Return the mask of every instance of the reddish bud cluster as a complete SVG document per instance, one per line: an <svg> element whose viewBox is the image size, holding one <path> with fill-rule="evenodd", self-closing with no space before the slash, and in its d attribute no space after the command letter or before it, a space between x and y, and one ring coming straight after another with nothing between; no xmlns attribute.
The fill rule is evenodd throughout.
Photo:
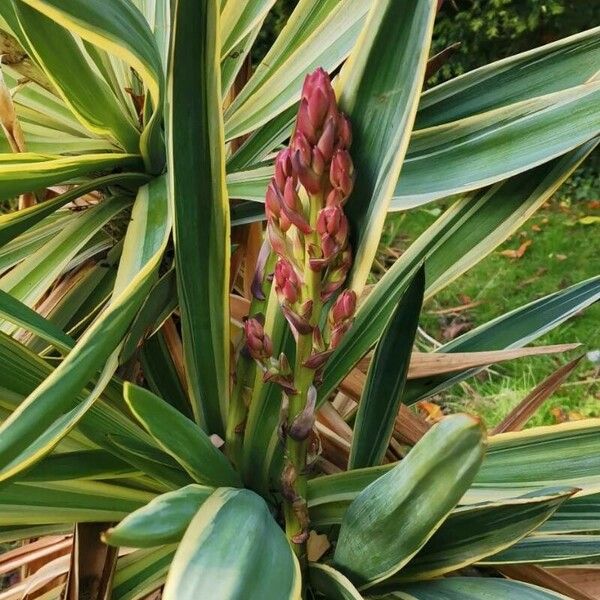
<svg viewBox="0 0 600 600"><path fill-rule="evenodd" d="M262 323L257 318L248 318L244 323L244 331L246 339L246 346L251 357L259 361L263 361L271 357L273 352L273 348L271 340L264 330Z"/></svg>

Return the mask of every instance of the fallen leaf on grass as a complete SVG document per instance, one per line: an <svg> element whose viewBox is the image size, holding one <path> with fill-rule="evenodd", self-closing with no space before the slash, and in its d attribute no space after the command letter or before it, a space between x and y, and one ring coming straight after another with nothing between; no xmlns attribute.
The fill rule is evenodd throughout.
<svg viewBox="0 0 600 600"><path fill-rule="evenodd" d="M453 339L462 333L463 333L472 329L473 325L470 321L465 320L464 319L453 319L450 323L446 325L441 328L441 332L443 339L448 341Z"/></svg>
<svg viewBox="0 0 600 600"><path fill-rule="evenodd" d="M555 257L557 260L562 261L566 260L568 258L567 255L561 254L556 254Z"/></svg>
<svg viewBox="0 0 600 600"><path fill-rule="evenodd" d="M530 228L535 232L541 232L542 230L542 229L539 225L535 224Z"/></svg>
<svg viewBox="0 0 600 600"><path fill-rule="evenodd" d="M584 415L578 411L566 411L560 407L553 407L550 411L555 420L557 424L573 421L576 421L585 419Z"/></svg>
<svg viewBox="0 0 600 600"><path fill-rule="evenodd" d="M596 224L600 223L600 216L596 215L589 215L578 219L578 223L584 225L589 225Z"/></svg>
<svg viewBox="0 0 600 600"><path fill-rule="evenodd" d="M443 412L440 406L432 402L424 401L420 401L417 405L420 411L423 413L426 418L427 422L434 423L440 421L444 416Z"/></svg>
<svg viewBox="0 0 600 600"><path fill-rule="evenodd" d="M587 203L587 207L592 210L596 210L600 209L600 200L592 200Z"/></svg>
<svg viewBox="0 0 600 600"><path fill-rule="evenodd" d="M514 259L518 259L522 258L526 251L528 247L532 244L532 240L526 240L520 245L518 249L514 250L510 249L501 251L500 254L508 258Z"/></svg>

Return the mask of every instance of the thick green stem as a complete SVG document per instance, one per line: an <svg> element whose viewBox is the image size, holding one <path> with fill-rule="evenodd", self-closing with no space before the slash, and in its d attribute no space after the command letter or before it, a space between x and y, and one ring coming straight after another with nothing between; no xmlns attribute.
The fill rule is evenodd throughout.
<svg viewBox="0 0 600 600"><path fill-rule="evenodd" d="M235 382L230 401L226 431L226 453L234 465L239 468L242 462L242 456L244 433L257 370L257 366L252 359L240 354L236 365ZM263 288L265 299L253 298L249 311L249 316L253 316L264 312L271 290L271 284L266 276L272 272L276 258L275 254L271 251L265 265L265 276L263 280Z"/></svg>
<svg viewBox="0 0 600 600"><path fill-rule="evenodd" d="M284 495L284 511L287 537L291 542L302 568L307 567L306 542L309 525L307 503L307 477L306 468L308 439L296 439L288 434L285 440L285 455L283 479ZM313 348L313 335L309 334L298 334L294 372L294 387L297 393L289 395L288 418L288 430L294 421L306 408L309 390L313 383L315 373L313 369L308 368L303 365L311 355ZM318 237L315 231L317 216L324 200L319 194L310 198L310 223L314 233L306 236L304 256L305 264L305 279L301 302L312 301L312 312L309 323L314 327L318 326L322 305L320 296L321 274L310 268L308 248L312 246L317 247Z"/></svg>

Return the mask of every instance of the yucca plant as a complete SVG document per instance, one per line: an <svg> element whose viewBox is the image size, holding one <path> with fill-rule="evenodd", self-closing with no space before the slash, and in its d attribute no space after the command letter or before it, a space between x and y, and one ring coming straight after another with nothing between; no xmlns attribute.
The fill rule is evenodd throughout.
<svg viewBox="0 0 600 600"><path fill-rule="evenodd" d="M512 235L594 149L600 133L599 28L490 65L423 92L437 0L301 0L268 53L251 73L248 55L274 0L6 0L0 5L3 55L0 114L5 137L0 158L0 196L16 208L0 216L0 481L0 542L27 541L0 556L2 573L21 572L0 598L194 599L375 598L425 599L589 598L559 566L593 564L600 556L600 420L520 431L531 412L574 369L577 358L546 380L489 437L477 418L453 414L431 428L407 407L448 388L489 364L522 356L569 350L575 346L523 347L600 298L600 276L524 305L428 353L414 350L421 304ZM375 285L366 286L388 210L403 210L459 194L456 200Z"/></svg>

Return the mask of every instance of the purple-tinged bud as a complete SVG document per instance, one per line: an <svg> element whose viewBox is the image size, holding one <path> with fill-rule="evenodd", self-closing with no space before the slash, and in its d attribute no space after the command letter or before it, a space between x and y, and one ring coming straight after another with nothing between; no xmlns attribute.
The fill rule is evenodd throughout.
<svg viewBox="0 0 600 600"><path fill-rule="evenodd" d="M325 167L321 154L314 156L318 149L313 149L306 138L301 132L297 132L292 142L293 153L292 156L292 162L293 168L300 182L306 189L310 193L315 194L322 190L322 177ZM314 171L313 166L321 170L320 174Z"/></svg>
<svg viewBox="0 0 600 600"><path fill-rule="evenodd" d="M302 132L312 144L316 144L328 117L338 117L338 112L335 95L328 74L320 68L307 76L304 81L296 128L296 130Z"/></svg>
<svg viewBox="0 0 600 600"><path fill-rule="evenodd" d="M335 257L333 263L327 272L326 277L322 285L321 298L324 302L328 301L331 297L344 283L352 263L352 251L348 244L344 250Z"/></svg>
<svg viewBox="0 0 600 600"><path fill-rule="evenodd" d="M280 256L285 256L288 250L288 246L286 238L284 234L279 227L272 219L267 222L267 234L271 247L276 254Z"/></svg>
<svg viewBox="0 0 600 600"><path fill-rule="evenodd" d="M256 268L251 285L251 292L253 297L258 300L265 300L265 296L263 288L263 283L265 279L265 271L266 265L270 252L270 246L268 241L264 240L257 258Z"/></svg>
<svg viewBox="0 0 600 600"><path fill-rule="evenodd" d="M329 313L329 320L332 326L342 323L353 318L356 308L356 300L357 302L356 292L352 290L345 290L339 295Z"/></svg>
<svg viewBox="0 0 600 600"><path fill-rule="evenodd" d="M267 187L265 198L265 212L268 220L278 223L281 212L281 202L279 193L273 181L271 181Z"/></svg>
<svg viewBox="0 0 600 600"><path fill-rule="evenodd" d="M334 153L330 169L330 181L333 188L341 191L344 198L348 197L352 191L354 170L352 161L348 152L344 150L338 150Z"/></svg>
<svg viewBox="0 0 600 600"><path fill-rule="evenodd" d="M309 321L284 304L282 304L281 307L282 312L289 324L295 337L312 333L313 328Z"/></svg>
<svg viewBox="0 0 600 600"><path fill-rule="evenodd" d="M306 220L301 202L295 188L295 183L292 177L288 177L285 184L283 198L283 202L281 207L287 219L305 234L310 234L312 230L307 220Z"/></svg>
<svg viewBox="0 0 600 600"><path fill-rule="evenodd" d="M343 194L341 190L333 188L328 194L326 200L326 206L343 206L345 202L346 198Z"/></svg>
<svg viewBox="0 0 600 600"><path fill-rule="evenodd" d="M337 127L337 149L348 149L352 142L352 134L351 127L350 123L348 119L344 114L340 114L338 118Z"/></svg>
<svg viewBox="0 0 600 600"><path fill-rule="evenodd" d="M330 162L333 156L336 132L336 124L334 118L329 118L326 123L322 134L317 142L317 146L325 162Z"/></svg>
<svg viewBox="0 0 600 600"><path fill-rule="evenodd" d="M317 397L317 391L314 386L310 386L307 393L307 399L306 404L302 411L294 417L287 431L289 437L296 441L303 441L307 439L314 425L315 419L315 412Z"/></svg>
<svg viewBox="0 0 600 600"><path fill-rule="evenodd" d="M321 239L321 247L324 258L329 259L331 258L346 246L348 238L348 222L342 208L338 205L324 207L318 214L316 227Z"/></svg>
<svg viewBox="0 0 600 600"><path fill-rule="evenodd" d="M320 352L312 354L302 365L313 370L318 370L324 366L331 355L333 351L331 349L326 351Z"/></svg>
<svg viewBox="0 0 600 600"><path fill-rule="evenodd" d="M291 159L292 153L288 147L279 152L275 161L275 174L274 178L277 186L281 191L285 188L286 181L289 177L293 177L293 171Z"/></svg>
<svg viewBox="0 0 600 600"><path fill-rule="evenodd" d="M332 329L330 341L330 347L333 351L338 347L347 331L351 328L351 323L352 322L348 321Z"/></svg>
<svg viewBox="0 0 600 600"><path fill-rule="evenodd" d="M284 301L290 304L295 304L299 298L300 286L298 277L292 265L285 259L280 257L276 263L274 279L277 293L280 298L280 301Z"/></svg>
<svg viewBox="0 0 600 600"><path fill-rule="evenodd" d="M343 221L345 220L345 216L340 206L337 206L325 207L319 211L317 218L316 228L319 235L323 236L327 234L335 237L343 226Z"/></svg>
<svg viewBox="0 0 600 600"><path fill-rule="evenodd" d="M251 357L260 361L266 360L272 356L273 346L270 338L264 331L263 326L257 318L248 318L244 324L244 330L246 338L246 344Z"/></svg>

